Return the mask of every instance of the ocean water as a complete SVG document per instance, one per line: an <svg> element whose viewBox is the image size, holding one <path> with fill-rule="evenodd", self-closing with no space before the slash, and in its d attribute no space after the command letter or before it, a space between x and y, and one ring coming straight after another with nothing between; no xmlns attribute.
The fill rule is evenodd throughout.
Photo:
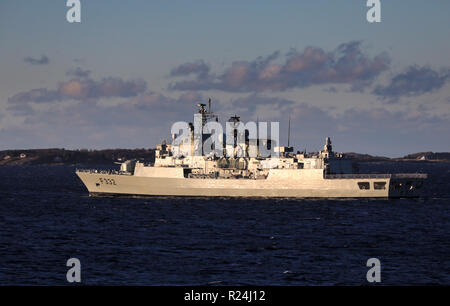
<svg viewBox="0 0 450 306"><path fill-rule="evenodd" d="M167 198L91 198L74 173L75 166L30 166L0 167L0 285L66 285L67 259L74 257L81 261L81 284L90 285L366 285L367 259L374 257L381 261L381 285L450 284L450 163L378 163L361 165L362 172L429 172L428 188L425 197L418 199L297 199Z"/></svg>

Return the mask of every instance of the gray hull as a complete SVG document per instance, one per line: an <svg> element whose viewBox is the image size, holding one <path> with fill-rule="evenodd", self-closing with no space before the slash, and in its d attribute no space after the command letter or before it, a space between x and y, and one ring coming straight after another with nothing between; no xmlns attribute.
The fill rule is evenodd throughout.
<svg viewBox="0 0 450 306"><path fill-rule="evenodd" d="M316 174L306 178L279 178L275 175L271 178L263 180L249 179L220 179L145 177L115 174L84 172L77 171L77 175L83 182L91 195L154 196L189 196L196 197L200 196L211 197L276 197L299 198L358 198L363 197L367 198L408 197L415 197L420 196L416 187L420 184L420 179L408 178L400 178L394 179L389 176L370 176L354 178L325 178ZM360 183L366 184L369 188L361 189ZM376 185L385 187L380 189L374 189ZM400 188L393 188L402 182Z"/></svg>

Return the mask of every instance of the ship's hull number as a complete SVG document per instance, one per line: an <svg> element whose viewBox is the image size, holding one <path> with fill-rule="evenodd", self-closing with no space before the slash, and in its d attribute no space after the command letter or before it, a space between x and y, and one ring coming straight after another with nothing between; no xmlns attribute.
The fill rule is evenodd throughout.
<svg viewBox="0 0 450 306"><path fill-rule="evenodd" d="M116 185L116 183L114 179L106 178L99 178L99 180L100 184L111 185Z"/></svg>

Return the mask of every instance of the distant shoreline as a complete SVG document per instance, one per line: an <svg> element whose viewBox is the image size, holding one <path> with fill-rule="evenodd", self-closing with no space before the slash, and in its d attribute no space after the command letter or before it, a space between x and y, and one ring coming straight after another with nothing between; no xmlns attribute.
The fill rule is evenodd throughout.
<svg viewBox="0 0 450 306"><path fill-rule="evenodd" d="M138 159L147 162L153 162L155 157L155 149L152 148L148 149L115 149L93 150L82 149L78 150L71 150L54 148L48 149L9 150L0 151L0 166L27 165L111 165L122 162L128 159ZM434 152L422 152L410 154L400 158L393 158L349 152L343 154L360 162L450 162L450 152L432 153Z"/></svg>
<svg viewBox="0 0 450 306"><path fill-rule="evenodd" d="M133 158L145 161L154 161L155 151L154 149L115 149L93 150L82 149L78 150L71 150L55 148L50 149L39 149L17 150L6 150L0 151L0 166L23 165L102 165L100 164L111 165L115 163L119 163L128 159L133 159Z"/></svg>

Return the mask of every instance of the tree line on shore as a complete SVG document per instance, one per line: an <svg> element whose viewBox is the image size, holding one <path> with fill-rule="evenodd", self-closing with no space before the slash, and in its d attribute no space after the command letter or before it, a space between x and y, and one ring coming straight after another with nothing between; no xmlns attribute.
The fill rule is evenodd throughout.
<svg viewBox="0 0 450 306"><path fill-rule="evenodd" d="M8 150L0 151L0 165L42 164L111 164L111 163L124 161L128 159L137 159L150 162L154 160L154 149L109 149L95 150L81 149L71 150L55 148L48 149L38 149L16 150Z"/></svg>
<svg viewBox="0 0 450 306"><path fill-rule="evenodd" d="M78 149L72 150L56 148L50 148L48 149L5 150L0 151L0 165L24 165L28 164L32 165L47 164L110 164L124 161L130 159L137 159L146 162L154 162L155 156L155 149L151 148L125 149L106 149L98 150ZM353 158L362 162L393 161L411 160L450 161L450 153L446 152L437 153L431 152L423 152L410 154L400 158L391 158L380 156L374 156L367 154L351 153L343 153L348 157Z"/></svg>

